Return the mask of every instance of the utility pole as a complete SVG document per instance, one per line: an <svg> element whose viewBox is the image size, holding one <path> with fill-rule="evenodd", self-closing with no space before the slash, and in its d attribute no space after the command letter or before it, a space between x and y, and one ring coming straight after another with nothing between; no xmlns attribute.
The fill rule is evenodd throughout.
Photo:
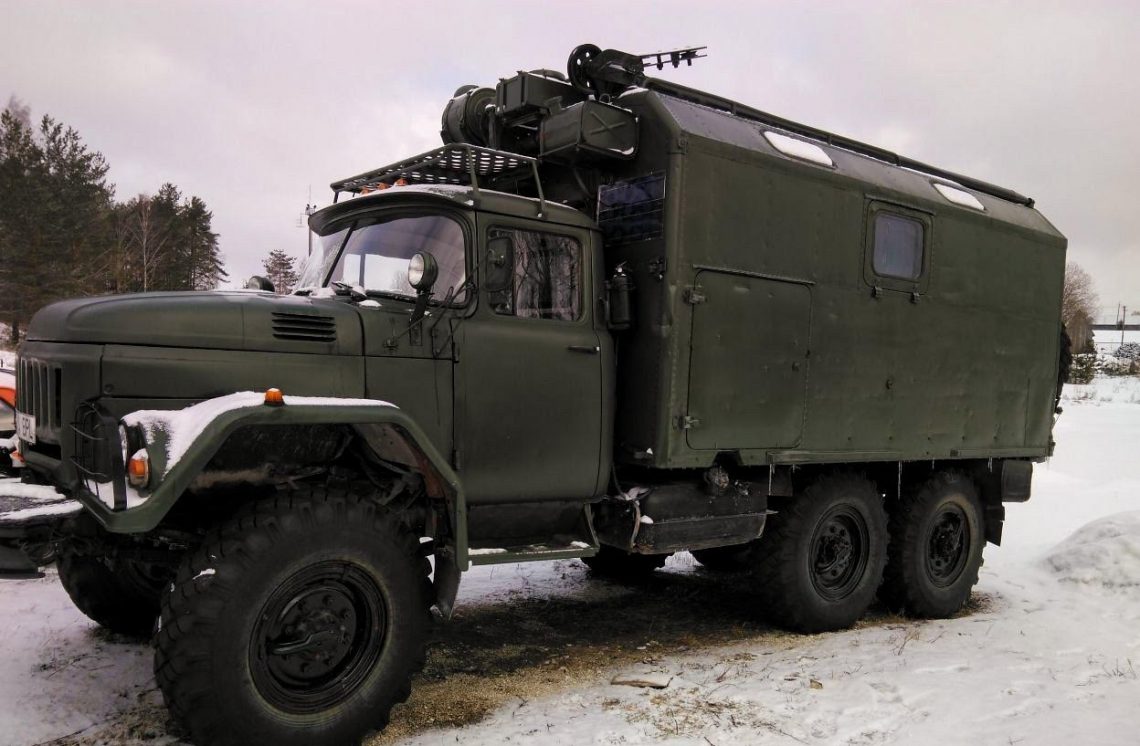
<svg viewBox="0 0 1140 746"><path fill-rule="evenodd" d="M308 218L317 210L317 206L312 203L311 185L309 188L309 197L302 214L298 218L298 227L302 227L306 229L308 241L307 244L308 248L307 255L311 256L313 245L313 235L308 223Z"/></svg>
<svg viewBox="0 0 1140 746"><path fill-rule="evenodd" d="M1127 305L1122 305L1122 310L1120 319L1121 337L1121 346L1125 345L1124 344L1125 335L1125 331L1127 324Z"/></svg>

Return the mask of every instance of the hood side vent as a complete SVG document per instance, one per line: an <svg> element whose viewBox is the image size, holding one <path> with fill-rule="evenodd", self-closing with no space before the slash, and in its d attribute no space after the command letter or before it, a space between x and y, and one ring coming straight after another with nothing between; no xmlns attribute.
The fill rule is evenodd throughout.
<svg viewBox="0 0 1140 746"><path fill-rule="evenodd" d="M273 335L276 339L332 343L336 341L336 329L335 320L331 317L320 315L314 315L284 312L272 312Z"/></svg>

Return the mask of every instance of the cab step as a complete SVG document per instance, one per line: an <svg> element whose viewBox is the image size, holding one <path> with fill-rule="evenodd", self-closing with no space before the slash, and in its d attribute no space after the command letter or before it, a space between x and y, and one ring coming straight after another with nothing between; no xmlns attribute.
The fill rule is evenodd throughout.
<svg viewBox="0 0 1140 746"><path fill-rule="evenodd" d="M598 547L588 542L576 540L568 543L536 544L502 547L472 547L468 549L468 557L472 565L483 565L533 561L568 559L593 556L597 553Z"/></svg>

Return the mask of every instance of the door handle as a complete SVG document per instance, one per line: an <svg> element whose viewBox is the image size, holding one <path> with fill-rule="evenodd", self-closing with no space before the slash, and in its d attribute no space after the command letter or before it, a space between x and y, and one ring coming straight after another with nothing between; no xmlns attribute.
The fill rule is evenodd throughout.
<svg viewBox="0 0 1140 746"><path fill-rule="evenodd" d="M571 345L566 348L570 351L588 354L598 354L600 351L600 347L595 345L594 346L586 345Z"/></svg>

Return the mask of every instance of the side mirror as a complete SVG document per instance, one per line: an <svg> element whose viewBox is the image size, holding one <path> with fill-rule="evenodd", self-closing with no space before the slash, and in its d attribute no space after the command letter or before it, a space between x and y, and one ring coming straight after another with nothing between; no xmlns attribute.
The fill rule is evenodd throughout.
<svg viewBox="0 0 1140 746"><path fill-rule="evenodd" d="M408 270L408 282L417 293L422 294L430 292L438 277L438 263L430 252L416 252L409 261Z"/></svg>
<svg viewBox="0 0 1140 746"><path fill-rule="evenodd" d="M484 286L490 293L502 293L510 288L513 277L514 266L513 255L513 244L511 239L507 234L490 237L487 244L487 257Z"/></svg>
<svg viewBox="0 0 1140 746"><path fill-rule="evenodd" d="M625 272L624 264L619 264L610 280L605 285L607 294L605 303L607 328L614 331L621 331L629 329L632 324L631 293L632 285L629 277Z"/></svg>
<svg viewBox="0 0 1140 746"><path fill-rule="evenodd" d="M270 292L275 292L275 286L269 279L263 276L252 275L245 285L246 289L258 290Z"/></svg>

